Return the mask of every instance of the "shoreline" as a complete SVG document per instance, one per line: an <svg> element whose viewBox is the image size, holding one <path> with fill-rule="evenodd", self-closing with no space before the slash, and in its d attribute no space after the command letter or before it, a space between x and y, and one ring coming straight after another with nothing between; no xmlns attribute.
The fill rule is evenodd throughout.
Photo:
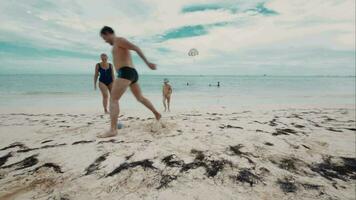
<svg viewBox="0 0 356 200"><path fill-rule="evenodd" d="M192 108L184 107L177 107L173 101L172 108L172 112L163 112L163 107L160 103L159 105L155 104L160 112L164 114L178 114L184 112L188 112L203 111L207 108L224 112L229 110L238 111L242 111L246 110L253 111L274 110L293 109L356 109L356 104L326 104L322 105L318 104L275 104L253 105L240 105L232 106L214 105L210 105L196 106ZM97 102L96 107L70 105L65 107L61 107L45 106L41 107L19 106L15 108L0 106L0 114L25 113L35 114L58 113L73 113L96 114L104 114L101 110L101 102ZM134 115L151 115L150 111L138 102L134 102L133 105L128 106L120 105L121 112Z"/></svg>

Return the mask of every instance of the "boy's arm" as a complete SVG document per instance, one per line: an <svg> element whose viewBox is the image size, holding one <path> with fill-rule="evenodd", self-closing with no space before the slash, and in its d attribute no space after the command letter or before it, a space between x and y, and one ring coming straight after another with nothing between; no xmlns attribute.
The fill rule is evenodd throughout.
<svg viewBox="0 0 356 200"><path fill-rule="evenodd" d="M123 38L117 38L118 43L117 43L119 47L124 48L135 51L141 58L145 63L147 66L153 70L157 69L156 68L156 64L149 62L145 56L140 48L127 40Z"/></svg>

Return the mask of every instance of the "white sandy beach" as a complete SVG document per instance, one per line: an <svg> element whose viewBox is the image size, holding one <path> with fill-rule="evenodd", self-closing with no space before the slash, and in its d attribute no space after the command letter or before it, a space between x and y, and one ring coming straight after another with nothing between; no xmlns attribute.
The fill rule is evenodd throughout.
<svg viewBox="0 0 356 200"><path fill-rule="evenodd" d="M27 0L20 1L0 0L0 200L356 200L356 11L356 0L145 0L105 0L99 1L69 0ZM104 139L97 136L110 135L116 130L109 130L111 120L108 111L115 117L118 112L117 102L120 110L118 117L118 135ZM162 118L158 122L152 113L161 112ZM166 108L172 112L162 112Z"/></svg>
<svg viewBox="0 0 356 200"><path fill-rule="evenodd" d="M69 199L185 199L243 199L297 199L355 199L356 162L355 155L355 110L351 108L314 108L247 110L235 110L220 108L184 111L165 113L162 123L166 126L161 128L147 113L137 113L126 110L120 118L124 125L115 138L97 139L95 135L107 129L108 116L93 112L87 113L45 113L33 112L29 113L11 112L0 114L0 196L0 200L19 199Z"/></svg>

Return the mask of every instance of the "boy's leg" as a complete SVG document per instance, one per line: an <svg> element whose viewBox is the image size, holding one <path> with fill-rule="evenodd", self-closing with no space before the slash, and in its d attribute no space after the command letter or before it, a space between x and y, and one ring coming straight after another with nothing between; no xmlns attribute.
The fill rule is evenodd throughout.
<svg viewBox="0 0 356 200"><path fill-rule="evenodd" d="M170 104L171 96L169 96L167 98L168 110L170 113Z"/></svg>
<svg viewBox="0 0 356 200"><path fill-rule="evenodd" d="M166 102L166 98L167 97L163 96L163 101L164 109L165 113L167 109Z"/></svg>
<svg viewBox="0 0 356 200"><path fill-rule="evenodd" d="M157 111L149 100L143 96L139 85L137 82L133 84L131 84L130 88L136 99L144 105L149 109L152 111L155 116L155 117L158 121L161 117L161 114Z"/></svg>
<svg viewBox="0 0 356 200"><path fill-rule="evenodd" d="M109 137L117 135L117 124L119 112L119 100L126 90L129 85L130 85L131 81L124 79L119 78L114 81L113 86L111 91L110 100L110 110L111 126L110 130L104 134L99 136L100 137Z"/></svg>

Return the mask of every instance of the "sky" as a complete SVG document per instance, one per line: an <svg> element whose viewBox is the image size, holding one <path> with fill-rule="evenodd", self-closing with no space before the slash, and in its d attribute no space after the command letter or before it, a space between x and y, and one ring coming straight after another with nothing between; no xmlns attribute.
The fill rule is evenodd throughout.
<svg viewBox="0 0 356 200"><path fill-rule="evenodd" d="M117 35L124 37L140 47L148 58L159 66L157 71L149 70L134 52L134 64L141 74L184 75L348 75L355 75L355 0L178 0L20 0L14 1L0 0L0 74L85 74L92 73L101 53L107 53L111 59L111 46L103 42L99 34L100 29L105 25L113 27ZM188 53L193 47L200 53L196 56L189 56Z"/></svg>

